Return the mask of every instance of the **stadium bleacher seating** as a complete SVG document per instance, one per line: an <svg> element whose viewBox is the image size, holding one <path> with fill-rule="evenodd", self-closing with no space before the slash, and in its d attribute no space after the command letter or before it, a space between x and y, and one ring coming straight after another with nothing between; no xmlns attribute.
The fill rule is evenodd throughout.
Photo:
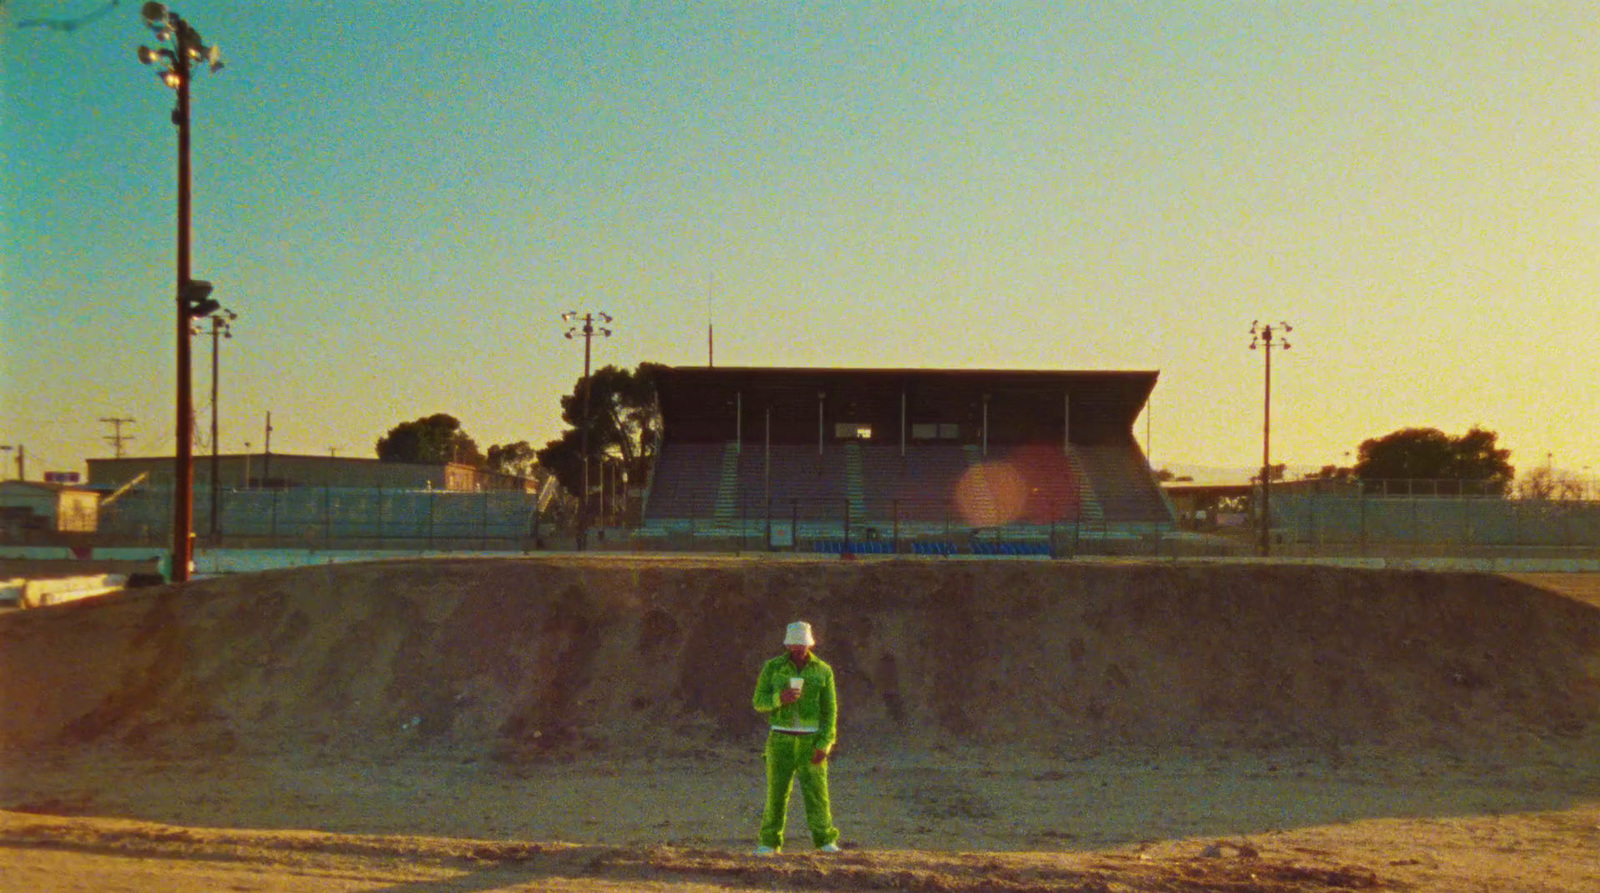
<svg viewBox="0 0 1600 893"><path fill-rule="evenodd" d="M1104 519L1108 521L1143 523L1172 521L1171 513L1142 455L1134 444L1109 444L1075 447L1078 458L1094 487Z"/></svg>
<svg viewBox="0 0 1600 893"><path fill-rule="evenodd" d="M664 443L644 513L647 522L710 521L721 523L773 519L844 525L847 509L850 524L876 527L907 526L925 535L929 525L963 528L1089 521L1093 523L1170 523L1171 514L1136 445L1130 443L1074 444L1072 456L1063 453L1058 445L1035 444L997 448L985 459L973 444L911 443L904 446L876 443L828 443L820 452L815 444ZM1001 485L1009 488L1004 495L992 491Z"/></svg>

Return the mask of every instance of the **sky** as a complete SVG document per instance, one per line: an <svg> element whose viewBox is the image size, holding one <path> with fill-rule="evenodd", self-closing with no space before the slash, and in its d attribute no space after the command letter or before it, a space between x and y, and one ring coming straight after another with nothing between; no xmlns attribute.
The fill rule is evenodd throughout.
<svg viewBox="0 0 1600 893"><path fill-rule="evenodd" d="M227 62L193 80L194 271L238 317L220 355L221 451L261 450L269 411L273 452L367 457L394 424L442 411L456 416L481 447L526 439L537 447L560 433L559 399L582 376L583 343L564 339L563 310L610 312L614 336L594 342L594 365L705 364L710 321L718 366L1160 370L1160 381L1135 432L1158 468L1247 468L1261 461L1264 354L1249 350L1251 321L1291 323L1290 350L1272 352L1272 457L1300 468L1353 462L1361 441L1409 426L1493 429L1521 472L1549 463L1578 476L1600 476L1595 410L1600 406L1600 14L1591 3L938 3L720 2L552 3L281 0L270 4L195 2L176 6ZM129 418L127 455L173 454L175 169L173 95L135 55L151 38L129 0L1 0L0 443L26 446L29 478L112 455L110 418ZM194 341L197 429L209 436L211 338Z"/></svg>

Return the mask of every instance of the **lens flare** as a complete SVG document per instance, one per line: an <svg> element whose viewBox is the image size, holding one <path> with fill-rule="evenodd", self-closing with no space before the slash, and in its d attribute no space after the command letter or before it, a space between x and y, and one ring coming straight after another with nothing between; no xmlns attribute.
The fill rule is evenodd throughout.
<svg viewBox="0 0 1600 893"><path fill-rule="evenodd" d="M974 465L965 472L957 484L955 496L956 507L967 524L979 527L1004 525L1021 517L1027 498L1027 484L1024 478L1010 463L1001 461L986 461Z"/></svg>

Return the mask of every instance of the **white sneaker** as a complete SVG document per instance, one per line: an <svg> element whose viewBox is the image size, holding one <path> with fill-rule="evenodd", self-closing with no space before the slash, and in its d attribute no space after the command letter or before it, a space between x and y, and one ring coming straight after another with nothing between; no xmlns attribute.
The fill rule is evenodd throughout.
<svg viewBox="0 0 1600 893"><path fill-rule="evenodd" d="M754 851L754 855L763 857L776 855L779 851L775 848L764 845L758 845Z"/></svg>
<svg viewBox="0 0 1600 893"><path fill-rule="evenodd" d="M841 848L835 843L829 843L817 848L818 852L828 854L841 853Z"/></svg>

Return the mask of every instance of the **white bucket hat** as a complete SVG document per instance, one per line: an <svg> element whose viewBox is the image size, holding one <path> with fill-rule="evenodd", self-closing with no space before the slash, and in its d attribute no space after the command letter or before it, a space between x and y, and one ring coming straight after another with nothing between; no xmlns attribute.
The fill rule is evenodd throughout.
<svg viewBox="0 0 1600 893"><path fill-rule="evenodd" d="M785 646L797 645L810 646L815 646L815 640L810 623L802 621L797 621L787 625L784 641Z"/></svg>

